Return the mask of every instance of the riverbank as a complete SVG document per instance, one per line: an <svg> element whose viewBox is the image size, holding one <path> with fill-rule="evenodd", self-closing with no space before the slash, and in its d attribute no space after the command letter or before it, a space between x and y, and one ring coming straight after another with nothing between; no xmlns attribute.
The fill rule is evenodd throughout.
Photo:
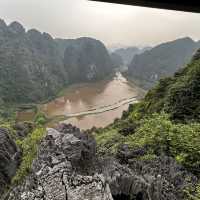
<svg viewBox="0 0 200 200"><path fill-rule="evenodd" d="M59 91L57 93L55 96L51 96L48 98L44 100L33 103L29 103L13 104L12 105L10 104L3 107L8 107L12 108L14 116L15 115L16 115L16 121L32 121L37 113L40 112L40 105L46 104L60 97L64 96L67 92L75 89L78 88L86 86L94 82L84 82L80 83L77 83L68 85ZM107 81L114 77L114 76L116 72L114 72L110 74L102 80L99 81ZM25 117L20 117L20 113L25 113L23 114L27 116ZM15 112L16 114L14 114Z"/></svg>
<svg viewBox="0 0 200 200"><path fill-rule="evenodd" d="M88 83L81 83L72 85L62 90L55 99L46 103L37 105L37 112L31 113L31 110L26 109L24 113L23 112L18 112L18 121L33 120L36 113L43 113L48 120L47 126L51 126L56 122L64 121L67 123L71 123L76 126L80 128L91 128L92 125L99 127L108 125L108 124L113 122L115 118L120 118L123 111L128 109L128 105L136 102L143 98L146 92L140 88L132 82L127 80L120 72L116 72L115 75L110 76L102 80L96 82Z"/></svg>

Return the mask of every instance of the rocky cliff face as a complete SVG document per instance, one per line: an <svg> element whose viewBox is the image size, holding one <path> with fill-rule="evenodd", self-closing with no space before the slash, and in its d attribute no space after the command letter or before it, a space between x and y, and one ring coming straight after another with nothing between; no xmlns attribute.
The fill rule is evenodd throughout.
<svg viewBox="0 0 200 200"><path fill-rule="evenodd" d="M183 67L189 62L196 50L200 47L198 41L197 43L192 40L193 39L187 38L183 38L177 40L159 45L153 48L152 49L134 57L130 65L129 66L129 75L142 83L145 88L151 88L160 78L173 75L177 70Z"/></svg>
<svg viewBox="0 0 200 200"><path fill-rule="evenodd" d="M14 175L18 167L20 162L20 158L21 154L14 141L11 139L9 131L6 129L0 128L0 195L3 192L6 186L6 185L10 184L11 179Z"/></svg>
<svg viewBox="0 0 200 200"><path fill-rule="evenodd" d="M123 60L123 64L125 65L129 65L134 57L134 56L142 53L146 51L146 50L150 50L152 48L150 47L145 47L141 49L140 49L137 47L129 47L127 48L120 48L115 50L114 53L120 56Z"/></svg>
<svg viewBox="0 0 200 200"><path fill-rule="evenodd" d="M161 157L153 161L139 161L134 159L137 154L135 151L131 152L126 146L122 146L119 150L117 158L111 157L99 157L96 153L96 143L94 139L90 134L80 132L80 130L70 125L62 124L57 130L53 129L48 129L46 137L42 142L39 149L38 157L34 162L32 168L32 173L26 179L23 184L17 186L7 195L7 199L12 200L74 200L116 200L120 199L129 200L176 200L183 199L183 188L189 185L189 181L195 182L196 178L181 167L171 157Z"/></svg>
<svg viewBox="0 0 200 200"><path fill-rule="evenodd" d="M26 32L22 25L16 22L14 22L7 26L1 19L0 24L0 85L1 83L0 91L2 98L5 102L19 102L34 101L44 99L55 94L56 91L61 88L68 82L68 77L63 65L62 60L57 52L56 44L53 39L49 34L45 33L41 33L38 31L33 29Z"/></svg>
<svg viewBox="0 0 200 200"><path fill-rule="evenodd" d="M93 39L87 38L83 38L75 40L64 40L54 39L47 33L42 33L34 29L26 31L22 25L17 22L14 22L7 26L4 21L0 19L0 91L1 97L0 101L9 102L14 102L23 103L43 100L53 96L61 89L65 86L69 84L69 82L86 81L93 79L99 79L111 72L112 66L107 51L102 43Z"/></svg>
<svg viewBox="0 0 200 200"><path fill-rule="evenodd" d="M96 80L101 79L107 75L108 74L112 72L112 63L109 55L104 45L100 41L90 38L80 38L70 42L70 44L66 46L64 57L64 62L65 68L67 71L71 80L71 82L92 81Z"/></svg>
<svg viewBox="0 0 200 200"><path fill-rule="evenodd" d="M113 64L115 68L119 68L124 65L124 64L123 60L121 56L115 53L111 53L110 56Z"/></svg>
<svg viewBox="0 0 200 200"><path fill-rule="evenodd" d="M64 59L64 55L66 47L70 45L72 41L73 42L75 40L71 39L66 39L56 38L55 41L57 43L58 49L59 52L61 57L63 58L61 59Z"/></svg>

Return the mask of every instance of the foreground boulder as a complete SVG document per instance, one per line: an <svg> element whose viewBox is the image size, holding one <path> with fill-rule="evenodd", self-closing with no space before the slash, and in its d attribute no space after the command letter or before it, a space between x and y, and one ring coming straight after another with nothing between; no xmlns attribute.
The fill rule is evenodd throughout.
<svg viewBox="0 0 200 200"><path fill-rule="evenodd" d="M12 177L14 176L18 166L20 162L20 155L21 155L20 151L17 147L15 143L9 135L9 131L7 129L1 128L0 129L0 194L2 194L2 193L5 188L10 182Z"/></svg>
<svg viewBox="0 0 200 200"><path fill-rule="evenodd" d="M11 192L7 195L7 199L12 200L87 200L116 200L120 199L129 200L180 200L184 198L183 190L190 184L195 184L197 179L180 166L171 158L163 156L154 160L147 161L137 160L130 154L127 163L121 163L121 161L113 157L98 158L96 154L96 143L93 137L89 134L80 132L80 130L70 125L59 125L57 130L48 128L46 137L41 143L37 158L32 165L32 173L26 179L23 184L19 185L11 190ZM126 157L128 149L124 151Z"/></svg>
<svg viewBox="0 0 200 200"><path fill-rule="evenodd" d="M54 129L49 129L46 138L42 141L37 159L34 161L32 169L33 172L23 184L13 189L13 190L9 195L8 199L18 200L20 199L27 200L38 199L67 200L65 199L78 200L92 199L101 200L112 200L111 194L109 188L110 187L104 188L105 184L105 179L101 174L95 173L95 164L96 160L95 153L96 144L94 139L88 135L80 132L80 130L73 127L64 125L64 126L58 128L64 132L59 132Z"/></svg>

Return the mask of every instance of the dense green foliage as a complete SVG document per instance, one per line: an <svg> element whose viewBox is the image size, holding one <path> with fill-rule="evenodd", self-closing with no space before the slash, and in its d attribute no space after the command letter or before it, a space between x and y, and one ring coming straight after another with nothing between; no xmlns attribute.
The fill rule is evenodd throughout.
<svg viewBox="0 0 200 200"><path fill-rule="evenodd" d="M118 147L122 144L128 144L129 148L136 149L143 147L146 149L146 153L145 157L152 155L159 156L163 154L174 157L177 161L189 169L194 172L198 172L200 165L200 123L182 124L176 124L172 122L167 114L163 113L161 114L154 114L151 116L141 120L139 122L136 129L129 133L127 136L121 133L121 130L123 130L123 124L121 121L121 127L117 124L112 127L106 129L99 133L95 134L98 146L99 153L103 153L112 154L117 152ZM123 123L127 124L127 120Z"/></svg>
<svg viewBox="0 0 200 200"><path fill-rule="evenodd" d="M107 129L102 132L98 133L95 134L95 138L98 145L98 152L101 156L102 153L102 155L106 153L109 154L115 154L117 151L118 146L124 142L125 137L119 134L117 129L111 128L112 129Z"/></svg>
<svg viewBox="0 0 200 200"><path fill-rule="evenodd" d="M113 136L116 140L121 137L117 136L117 131L120 135L120 130L126 127L129 131L126 141L134 147L148 145L152 147L155 151L158 146L163 150L169 148L167 152L175 157L180 161L183 161L186 166L193 168L192 164L197 167L197 164L194 159L200 158L198 153L199 149L198 148L200 137L200 128L199 124L200 116L200 60L192 60L192 62L186 67L175 74L174 77L162 79L160 81L153 89L148 92L144 100L139 103L130 106L128 111L124 112L121 120L116 121L113 125L110 126L109 131L113 134L108 134L107 128L97 135L97 141L103 142L99 138L104 138L104 144L106 139L103 135L109 135L109 137ZM174 143L168 141L168 139ZM169 147L166 146L167 143ZM160 114L153 114L158 113Z"/></svg>
<svg viewBox="0 0 200 200"><path fill-rule="evenodd" d="M101 154L112 154L117 155L117 152L121 144L127 144L129 148L135 150L142 149L146 152L142 155L138 155L137 159L153 159L159 156L164 155L172 157L189 171L193 173L199 177L200 175L200 94L200 59L194 59L186 67L180 70L172 77L161 79L157 85L152 89L150 90L142 101L136 104L130 106L128 111L123 112L122 119L116 121L111 125L95 134L94 132L97 142L98 152ZM198 185L195 189L194 187L187 189L186 188L187 200L200 200L200 188Z"/></svg>
<svg viewBox="0 0 200 200"><path fill-rule="evenodd" d="M171 78L167 78L160 80L159 84L147 94L144 101L146 105L145 110L146 113L159 112L162 110L170 114L171 119L178 121L184 122L191 121L199 121L200 119L200 64L200 60L193 60L187 67L183 69L178 72Z"/></svg>
<svg viewBox="0 0 200 200"><path fill-rule="evenodd" d="M47 118L45 114L41 112L40 112L36 114L34 121L36 125L45 125L48 119Z"/></svg>
<svg viewBox="0 0 200 200"><path fill-rule="evenodd" d="M133 135L128 136L127 140L127 144L131 147L135 148L147 146L147 150L154 154L158 155L165 154L173 157L179 162L188 168L193 171L198 171L200 166L200 123L182 124L175 124L169 119L167 114L153 114L155 115L140 121L141 125L137 129Z"/></svg>

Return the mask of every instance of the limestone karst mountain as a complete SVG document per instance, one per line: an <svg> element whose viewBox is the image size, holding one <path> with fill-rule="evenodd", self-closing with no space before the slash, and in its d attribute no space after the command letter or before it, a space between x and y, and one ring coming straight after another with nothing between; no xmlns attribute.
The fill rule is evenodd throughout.
<svg viewBox="0 0 200 200"><path fill-rule="evenodd" d="M117 49L112 53L118 54L117 55L121 56L121 57L123 60L123 64L125 65L129 65L132 60L134 57L134 56L142 53L146 51L151 49L151 47L145 47L141 48L135 47L129 47L125 48L121 48Z"/></svg>
<svg viewBox="0 0 200 200"><path fill-rule="evenodd" d="M0 22L0 85L1 101L7 102L16 102L20 103L33 102L43 100L53 96L62 88L73 82L93 80L103 78L107 75L112 72L112 65L111 60L103 43L94 39L88 38L82 38L75 40L62 40L54 39L47 33L41 33L34 29L26 31L22 25L17 22L14 22L7 26L2 19Z"/></svg>
<svg viewBox="0 0 200 200"><path fill-rule="evenodd" d="M128 73L131 77L139 82L144 87L148 89L152 87L160 78L173 75L177 70L185 66L190 60L195 52L200 46L198 42L196 42L189 38L183 38L170 42L164 43L155 47L150 50L144 52L144 53L135 56L130 64Z"/></svg>
<svg viewBox="0 0 200 200"><path fill-rule="evenodd" d="M111 59L115 68L119 68L119 67L124 65L124 64L123 60L121 56L113 52L113 53L110 54Z"/></svg>
<svg viewBox="0 0 200 200"><path fill-rule="evenodd" d="M90 38L83 37L75 40L71 40L69 44L67 46L65 50L64 57L64 65L67 72L70 78L70 82L75 83L73 82L92 81L97 80L105 78L108 74L112 72L113 65L110 57L103 43L97 40Z"/></svg>

